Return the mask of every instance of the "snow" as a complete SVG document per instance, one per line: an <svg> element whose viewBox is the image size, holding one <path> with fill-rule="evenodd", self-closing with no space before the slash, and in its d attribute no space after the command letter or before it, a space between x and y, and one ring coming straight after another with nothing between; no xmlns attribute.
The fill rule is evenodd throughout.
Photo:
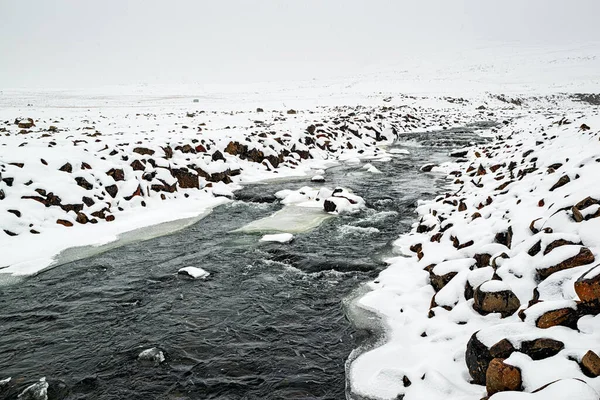
<svg viewBox="0 0 600 400"><path fill-rule="evenodd" d="M211 274L202 268L189 266L179 269L178 272L180 274L185 274L195 279L204 279L206 278Z"/></svg>
<svg viewBox="0 0 600 400"><path fill-rule="evenodd" d="M165 361L165 357L163 352L159 349L155 347L154 347L142 351L138 356L138 360L142 361L151 362L152 362L157 365Z"/></svg>
<svg viewBox="0 0 600 400"><path fill-rule="evenodd" d="M286 243L290 243L293 239L294 238L293 234L289 233L284 233L280 234L271 234L265 235L259 240L262 242L273 242Z"/></svg>
<svg viewBox="0 0 600 400"><path fill-rule="evenodd" d="M600 200L600 191L595 183L600 173L599 157L600 115L597 108L583 105L544 105L540 111L512 109L504 118L508 122L495 130L496 142L460 149L466 162L452 161L440 164L435 170L447 174L459 170L459 176L448 175L444 195L419 202L414 228L393 243L404 256L390 260L390 266L366 286L371 290L356 300L356 306L376 314L382 319L383 335L378 345L355 354L348 368L352 394L380 399L392 399L404 394L404 399L480 399L486 395L485 387L472 384L465 360L466 344L476 331L479 340L489 347L506 338L518 349L523 341L548 338L564 342L564 349L552 357L535 360L517 350L504 362L518 367L522 371L524 393L496 394L491 399L563 398L565 393L574 398L599 398L600 380L585 375L577 363L588 350L598 351L599 317L586 314L577 320L578 331L561 325L543 329L536 327L535 322L548 311L578 308L574 282L591 269L590 277L599 274L594 262L567 266L545 278L538 275L538 271L549 271L576 256L586 247L595 255L600 254L600 218L594 217L598 208L595 204L580 210L589 219L577 223L570 210L573 206L588 197ZM522 321L518 312L504 318L496 313L481 316L473 308L473 300L465 297L465 283L485 291L511 290L519 299L524 316ZM452 272L457 274L436 294L424 268L432 265L432 273L440 276ZM491 266L473 269L475 256L489 254ZM510 244L500 243L497 234L505 234L511 227ZM569 182L550 191L562 176L569 176ZM417 244L421 244L420 260L410 247ZM536 289L540 302L529 305ZM419 226L426 226L431 232L416 233ZM406 388L401 379L408 376L412 384ZM579 126L584 123L592 128L583 132ZM488 110L507 113L487 104ZM532 392L559 379L538 393ZM548 252L546 246L562 244ZM516 166L512 172L507 169L512 161ZM459 211L459 204L464 204L467 210ZM562 165L549 171L549 165ZM434 234L439 234L439 240L431 240ZM539 242L539 251L533 250Z"/></svg>

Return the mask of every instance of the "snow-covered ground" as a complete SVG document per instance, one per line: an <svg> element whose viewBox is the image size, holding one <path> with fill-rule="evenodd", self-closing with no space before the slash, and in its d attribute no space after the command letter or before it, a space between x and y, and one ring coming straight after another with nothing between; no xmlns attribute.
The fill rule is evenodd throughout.
<svg viewBox="0 0 600 400"><path fill-rule="evenodd" d="M595 259L600 252L600 190L596 182L600 174L600 115L597 106L578 109L554 109L550 107L507 120L497 132L497 140L490 145L468 149L462 161L444 164L434 170L448 175L449 185L446 194L420 203L413 231L394 242L401 254L370 286L372 290L358 301L358 306L383 316L386 343L357 357L348 369L353 393L379 398L432 399L479 399L488 394L491 399L524 398L558 398L597 399L600 392L599 364L600 336L600 284ZM540 390L538 394L523 395L493 394L505 390L532 392Z"/></svg>

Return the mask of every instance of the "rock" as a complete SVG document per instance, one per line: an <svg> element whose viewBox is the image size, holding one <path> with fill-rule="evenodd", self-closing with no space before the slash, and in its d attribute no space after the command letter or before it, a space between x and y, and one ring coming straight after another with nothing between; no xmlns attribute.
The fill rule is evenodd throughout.
<svg viewBox="0 0 600 400"><path fill-rule="evenodd" d="M336 203L328 199L324 201L324 210L327 212L335 212L337 208L337 207Z"/></svg>
<svg viewBox="0 0 600 400"><path fill-rule="evenodd" d="M559 308L554 310L547 311L540 316L535 322L535 324L538 328L545 329L555 326L565 326L575 328L576 326L578 316L577 311L568 307L563 308Z"/></svg>
<svg viewBox="0 0 600 400"><path fill-rule="evenodd" d="M436 292L438 292L451 281L451 279L455 277L457 274L457 272L450 272L446 274L442 275L437 275L433 272L434 268L433 267L430 271L430 282Z"/></svg>
<svg viewBox="0 0 600 400"><path fill-rule="evenodd" d="M326 181L325 180L324 176L320 175L314 175L311 179L312 182L317 182L321 183Z"/></svg>
<svg viewBox="0 0 600 400"><path fill-rule="evenodd" d="M34 123L34 122L32 118L26 118L19 120L17 124L19 129L29 129L36 125Z"/></svg>
<svg viewBox="0 0 600 400"><path fill-rule="evenodd" d="M164 353L157 348L153 347L154 348L147 349L141 352L138 356L138 360L142 362L151 363L158 365L165 361Z"/></svg>
<svg viewBox="0 0 600 400"><path fill-rule="evenodd" d="M18 397L19 400L48 400L48 383L45 378L41 378L39 381L31 385L24 389Z"/></svg>
<svg viewBox="0 0 600 400"><path fill-rule="evenodd" d="M92 198L84 196L82 198L82 202L88 207L94 206L95 202Z"/></svg>
<svg viewBox="0 0 600 400"><path fill-rule="evenodd" d="M180 168L178 169L171 169L171 173L177 180L180 188L194 188L199 189L199 180L198 175L192 172L186 168Z"/></svg>
<svg viewBox="0 0 600 400"><path fill-rule="evenodd" d="M550 191L554 191L554 190L563 186L570 182L570 180L569 176L565 175L563 175L550 189Z"/></svg>
<svg viewBox="0 0 600 400"><path fill-rule="evenodd" d="M420 169L421 172L431 172L433 168L437 166L436 164L424 164Z"/></svg>
<svg viewBox="0 0 600 400"><path fill-rule="evenodd" d="M145 169L145 167L142 162L136 159L130 165L134 171L144 171Z"/></svg>
<svg viewBox="0 0 600 400"><path fill-rule="evenodd" d="M582 302L589 303L600 303L600 265L596 265L578 278L574 284L575 291Z"/></svg>
<svg viewBox="0 0 600 400"><path fill-rule="evenodd" d="M560 341L548 338L538 338L538 339L527 341L522 342L519 351L526 354L534 360L539 360L551 357L557 354L564 349L564 344Z"/></svg>
<svg viewBox="0 0 600 400"><path fill-rule="evenodd" d="M573 257L567 259L556 265L540 269L539 267L536 271L536 276L539 281L546 279L547 277L556 272L592 263L595 259L593 253L589 249L585 247L581 247L579 253Z"/></svg>
<svg viewBox="0 0 600 400"><path fill-rule="evenodd" d="M61 219L57 219L56 223L60 225L62 225L66 227L72 227L73 225L73 223L67 220Z"/></svg>
<svg viewBox="0 0 600 400"><path fill-rule="evenodd" d="M6 197L5 193L1 188L0 190L0 200L4 200Z"/></svg>
<svg viewBox="0 0 600 400"><path fill-rule="evenodd" d="M194 267L188 266L190 267L185 267L178 270L178 274L185 275L186 275L194 279L205 279L211 274L202 268Z"/></svg>
<svg viewBox="0 0 600 400"><path fill-rule="evenodd" d="M490 363L486 373L486 388L489 396L502 391L522 391L522 378L519 368L504 363L504 359L498 358L494 358Z"/></svg>
<svg viewBox="0 0 600 400"><path fill-rule="evenodd" d="M138 186L134 192L129 196L123 196L124 200L129 201L132 199L137 196L142 196L143 194L142 188L141 185L138 185Z"/></svg>
<svg viewBox="0 0 600 400"><path fill-rule="evenodd" d="M516 295L501 281L488 281L478 286L475 290L473 296L474 300L473 307L477 312L483 315L486 315L490 313L500 313L504 317L510 316L516 312L520 306L520 302Z"/></svg>
<svg viewBox="0 0 600 400"><path fill-rule="evenodd" d="M105 219L107 222L111 222L115 220L115 219L114 215L106 215Z"/></svg>
<svg viewBox="0 0 600 400"><path fill-rule="evenodd" d="M461 158L465 157L468 153L468 150L458 150L451 152L449 155L452 157Z"/></svg>
<svg viewBox="0 0 600 400"><path fill-rule="evenodd" d="M486 381L486 373L489 363L493 358L489 350L477 337L478 332L475 332L471 337L467 345L465 356L465 359L468 369L470 375L473 379L472 383L484 385Z"/></svg>
<svg viewBox="0 0 600 400"><path fill-rule="evenodd" d="M316 126L314 125L309 125L306 129L307 133L312 135L313 134L314 134L316 130Z"/></svg>
<svg viewBox="0 0 600 400"><path fill-rule="evenodd" d="M67 163L63 165L63 166L59 168L59 171L67 172L68 173L72 173L72 166L71 164L67 162Z"/></svg>
<svg viewBox="0 0 600 400"><path fill-rule="evenodd" d="M263 112L265 111L261 108L259 106L256 110L257 113Z"/></svg>
<svg viewBox="0 0 600 400"><path fill-rule="evenodd" d="M509 248L511 248L513 232L511 227L509 227L506 231L497 233L495 236L495 242L498 243L502 244Z"/></svg>
<svg viewBox="0 0 600 400"><path fill-rule="evenodd" d="M288 115L293 115L297 114L297 111L293 109L289 109L287 112Z"/></svg>
<svg viewBox="0 0 600 400"><path fill-rule="evenodd" d="M75 180L78 186L79 186L87 190L89 190L93 189L93 185L84 178L82 177L76 177Z"/></svg>
<svg viewBox="0 0 600 400"><path fill-rule="evenodd" d="M106 192L112 197L115 198L118 192L118 187L115 185L111 185L105 187Z"/></svg>
<svg viewBox="0 0 600 400"><path fill-rule="evenodd" d="M112 177L115 181L124 181L125 179L125 177L123 169L117 169L113 168L106 172L107 175Z"/></svg>
<svg viewBox="0 0 600 400"><path fill-rule="evenodd" d="M78 214L77 212L76 222L80 223L81 224L85 224L89 222L89 220L87 216L84 213L80 212Z"/></svg>
<svg viewBox="0 0 600 400"><path fill-rule="evenodd" d="M581 361L580 366L585 375L589 377L596 377L600 376L600 358L594 351L590 350L583 356Z"/></svg>
<svg viewBox="0 0 600 400"><path fill-rule="evenodd" d="M8 208L7 212L12 214L20 218L22 214L21 213L19 210L9 209Z"/></svg>
<svg viewBox="0 0 600 400"><path fill-rule="evenodd" d="M571 241L563 239L557 239L559 240L555 240L548 244L544 250L543 254L546 255L556 248L561 246L568 245L579 245L582 243L575 243Z"/></svg>
<svg viewBox="0 0 600 400"><path fill-rule="evenodd" d="M221 160L225 161L224 155L223 155L221 151L217 150L211 156L212 161L216 161Z"/></svg>
<svg viewBox="0 0 600 400"><path fill-rule="evenodd" d="M141 147L137 147L133 149L133 152L137 153L141 155L148 155L152 156L155 152L156 151L147 148Z"/></svg>

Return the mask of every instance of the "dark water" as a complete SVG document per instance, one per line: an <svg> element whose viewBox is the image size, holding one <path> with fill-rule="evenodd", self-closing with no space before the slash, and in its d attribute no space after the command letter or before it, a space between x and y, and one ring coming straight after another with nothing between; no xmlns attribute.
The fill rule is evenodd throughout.
<svg viewBox="0 0 600 400"><path fill-rule="evenodd" d="M345 186L366 199L369 208L361 213L328 219L318 229L297 235L291 244L258 243L260 235L230 232L249 222L268 215L282 207L276 202L269 203L277 190L311 185L307 180L251 186L237 194L242 199L215 209L209 216L183 231L146 241L130 244L93 257L57 267L15 285L0 287L0 378L13 377L9 385L0 389L0 398L15 399L26 386L45 376L50 383L49 399L342 399L346 397L344 365L349 354L367 335L356 331L346 319L340 302L363 282L374 278L384 265L380 259L391 252L390 241L411 227L416 199L432 197L440 188L439 176L417 172L422 164L445 160L449 147L460 147L475 139L470 131L408 135L410 155L396 157L389 163L373 163L383 174L369 174L356 165L328 169L326 186ZM158 366L139 363L136 355L152 346L164 351L167 360ZM186 279L175 272L183 266L198 266L212 272L207 281Z"/></svg>

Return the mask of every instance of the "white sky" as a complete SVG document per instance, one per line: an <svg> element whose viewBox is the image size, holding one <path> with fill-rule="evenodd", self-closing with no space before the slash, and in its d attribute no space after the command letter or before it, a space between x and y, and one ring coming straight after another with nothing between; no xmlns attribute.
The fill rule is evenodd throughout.
<svg viewBox="0 0 600 400"><path fill-rule="evenodd" d="M409 57L424 57L433 53L463 53L467 58L473 49L500 45L504 50L532 46L575 46L589 42L600 42L600 0L439 0L435 1L333 0L210 0L138 0L0 0L0 88L100 87L105 85L143 83L241 83L263 81L284 81L343 76L373 68L402 64Z"/></svg>

